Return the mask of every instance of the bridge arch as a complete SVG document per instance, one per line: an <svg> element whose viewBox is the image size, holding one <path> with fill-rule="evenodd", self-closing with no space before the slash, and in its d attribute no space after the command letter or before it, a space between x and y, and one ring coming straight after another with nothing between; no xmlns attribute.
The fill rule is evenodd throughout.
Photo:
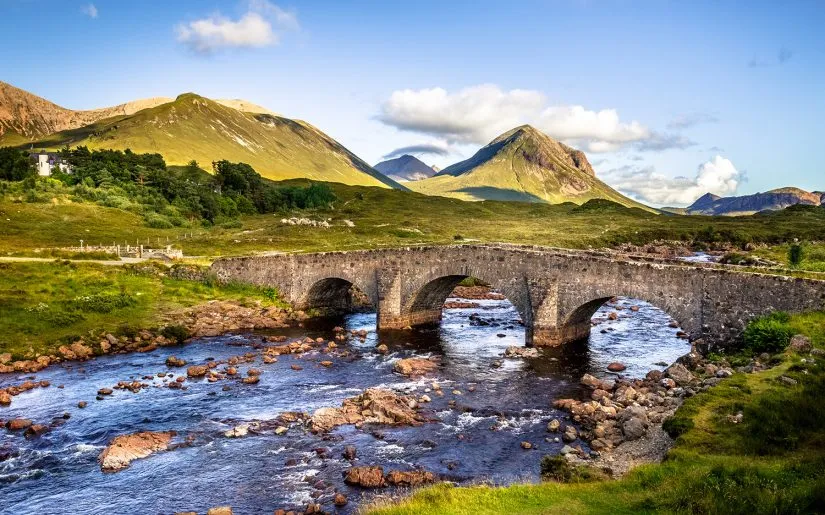
<svg viewBox="0 0 825 515"><path fill-rule="evenodd" d="M350 311L353 307L353 290L356 290L367 297L372 306L377 306L377 297L374 285L367 284L362 287L363 283L356 278L352 277L347 278L335 276L328 276L314 279L296 304L302 309L309 309L313 308L340 311Z"/></svg>

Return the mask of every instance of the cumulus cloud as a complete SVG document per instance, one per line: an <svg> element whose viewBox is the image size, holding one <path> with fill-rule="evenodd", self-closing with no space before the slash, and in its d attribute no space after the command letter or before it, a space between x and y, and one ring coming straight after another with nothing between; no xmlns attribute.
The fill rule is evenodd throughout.
<svg viewBox="0 0 825 515"><path fill-rule="evenodd" d="M706 113L692 113L690 114L680 115L672 119L667 125L667 130L680 130L690 128L702 124L716 123L720 120L716 116Z"/></svg>
<svg viewBox="0 0 825 515"><path fill-rule="evenodd" d="M574 146L594 152L614 151L623 146L649 139L655 134L637 121L623 122L615 109L589 110L579 105L548 106L544 94L535 90L514 89L506 91L493 84L485 84L450 92L442 88L396 90L383 104L378 119L384 123L402 130L426 134L446 139L450 143L466 143L485 144L502 133L519 125L531 124L551 136Z"/></svg>
<svg viewBox="0 0 825 515"><path fill-rule="evenodd" d="M603 180L620 191L642 201L657 205L666 205L679 206L688 205L707 192L722 196L734 194L745 175L736 169L731 161L718 155L712 159L700 165L695 176L691 178L681 176L672 178L659 173L652 167L643 167L625 166L612 169L601 176Z"/></svg>
<svg viewBox="0 0 825 515"><path fill-rule="evenodd" d="M96 19L98 16L98 9L94 4L90 3L81 7L81 12L91 18Z"/></svg>
<svg viewBox="0 0 825 515"><path fill-rule="evenodd" d="M449 148L447 145L440 143L422 143L402 147L395 149L383 156L383 159L392 159L407 154L416 156L427 155L447 156L450 152Z"/></svg>
<svg viewBox="0 0 825 515"><path fill-rule="evenodd" d="M225 17L218 13L208 17L181 24L176 27L177 39L191 50L200 54L210 54L222 49L233 48L257 48L279 44L282 31L299 29L299 24L295 15L265 0L254 0L249 3L247 12L236 20Z"/></svg>
<svg viewBox="0 0 825 515"><path fill-rule="evenodd" d="M576 146L586 148L592 152L605 152L617 150L624 144L645 140L651 137L651 131L636 121L625 123L620 121L618 113L615 109L605 109L598 111L588 110L578 104L571 106L552 106L541 112L536 122L537 127L553 137L571 143Z"/></svg>
<svg viewBox="0 0 825 515"><path fill-rule="evenodd" d="M538 91L516 89L505 92L495 85L486 84L463 89L455 93L449 93L443 88L433 88L416 90L408 89L393 92L388 100L383 103L379 120L400 129L443 137L452 143L486 143L501 133L523 123L525 119L540 109L545 103L544 96Z"/></svg>

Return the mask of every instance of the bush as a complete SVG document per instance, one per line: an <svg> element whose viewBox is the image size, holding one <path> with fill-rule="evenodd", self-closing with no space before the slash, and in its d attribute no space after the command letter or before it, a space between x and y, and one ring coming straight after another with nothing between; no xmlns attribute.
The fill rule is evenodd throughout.
<svg viewBox="0 0 825 515"><path fill-rule="evenodd" d="M573 483L595 481L606 479L607 475L603 472L593 467L571 465L562 455L547 455L542 458L540 465L541 475L542 479L566 483Z"/></svg>
<svg viewBox="0 0 825 515"><path fill-rule="evenodd" d="M803 249L801 244L795 243L790 245L788 252L788 261L790 266L795 267L800 265L803 259Z"/></svg>
<svg viewBox="0 0 825 515"><path fill-rule="evenodd" d="M692 418L688 417L681 417L677 414L666 419L663 423L662 428L672 438L676 438L681 435L692 429L694 425Z"/></svg>
<svg viewBox="0 0 825 515"><path fill-rule="evenodd" d="M133 305L137 302L132 296L124 292L114 294L112 293L102 293L77 297L67 302L70 308L81 312L98 313L109 313L117 309L128 307Z"/></svg>
<svg viewBox="0 0 825 515"><path fill-rule="evenodd" d="M169 325L162 328L161 334L166 338L170 340L174 341L179 344L182 343L191 336L191 334L187 327L180 325Z"/></svg>
<svg viewBox="0 0 825 515"><path fill-rule="evenodd" d="M167 218L162 215L155 213L147 213L145 216L146 224L148 227L158 229L169 229L175 227Z"/></svg>
<svg viewBox="0 0 825 515"><path fill-rule="evenodd" d="M71 325L84 319L83 315L75 312L57 311L51 311L51 310L44 314L44 318L52 327L62 327Z"/></svg>
<svg viewBox="0 0 825 515"><path fill-rule="evenodd" d="M263 289L262 293L264 297L268 300L272 302L276 302L278 300L279 294L278 290L275 288L270 287Z"/></svg>
<svg viewBox="0 0 825 515"><path fill-rule="evenodd" d="M782 312L776 312L771 315L754 320L748 325L743 334L744 348L754 354L765 353L775 353L783 351L788 345L793 334L791 329L788 324L790 319L789 314Z"/></svg>

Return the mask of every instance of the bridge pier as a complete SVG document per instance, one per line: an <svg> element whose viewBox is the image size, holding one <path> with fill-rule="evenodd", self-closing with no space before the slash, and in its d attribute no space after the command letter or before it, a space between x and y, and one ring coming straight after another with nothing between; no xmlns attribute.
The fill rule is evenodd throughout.
<svg viewBox="0 0 825 515"><path fill-rule="evenodd" d="M544 326L538 325L526 328L526 338L528 346L543 347L557 347L572 342L588 338L591 331L591 325L589 321L585 323L568 324L564 325Z"/></svg>

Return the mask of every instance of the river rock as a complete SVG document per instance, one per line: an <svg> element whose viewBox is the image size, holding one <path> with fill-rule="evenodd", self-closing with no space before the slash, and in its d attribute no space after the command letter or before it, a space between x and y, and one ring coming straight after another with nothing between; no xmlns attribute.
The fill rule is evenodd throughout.
<svg viewBox="0 0 825 515"><path fill-rule="evenodd" d="M344 472L344 483L351 485L360 486L364 488L375 488L385 486L383 468L379 466L363 466L361 467L351 467Z"/></svg>
<svg viewBox="0 0 825 515"><path fill-rule="evenodd" d="M348 499L347 498L344 494L340 493L336 493L334 496L333 501L334 505L339 507L344 506L348 503Z"/></svg>
<svg viewBox="0 0 825 515"><path fill-rule="evenodd" d="M578 436L578 432L576 428L571 425L565 426L564 432L561 439L565 442L573 442Z"/></svg>
<svg viewBox="0 0 825 515"><path fill-rule="evenodd" d="M676 363L665 369L665 375L675 381L677 385L682 386L689 384L694 378L693 374L683 365L680 363Z"/></svg>
<svg viewBox="0 0 825 515"><path fill-rule="evenodd" d="M342 454L345 460L352 461L357 457L357 448L353 445L346 445Z"/></svg>
<svg viewBox="0 0 825 515"><path fill-rule="evenodd" d="M115 472L126 468L133 460L143 458L157 452L167 450L172 437L176 435L175 431L159 432L144 431L115 437L103 451L98 458L103 472Z"/></svg>
<svg viewBox="0 0 825 515"><path fill-rule="evenodd" d="M187 368L187 376L195 378L205 376L209 370L209 367L206 365L194 365Z"/></svg>
<svg viewBox="0 0 825 515"><path fill-rule="evenodd" d="M38 437L44 434L49 431L49 427L45 425L41 424L33 424L24 430L24 437L28 439Z"/></svg>
<svg viewBox="0 0 825 515"><path fill-rule="evenodd" d="M561 426L561 422L557 419L553 419L547 423L547 431L550 432L557 432Z"/></svg>
<svg viewBox="0 0 825 515"><path fill-rule="evenodd" d="M385 482L389 485L411 487L434 482L436 479L435 475L431 472L422 470L404 471L393 470L387 473L384 478Z"/></svg>
<svg viewBox="0 0 825 515"><path fill-rule="evenodd" d="M394 366L394 370L402 375L411 376L420 376L428 374L435 371L438 367L437 363L428 359L418 358L406 358L397 361Z"/></svg>
<svg viewBox="0 0 825 515"><path fill-rule="evenodd" d="M508 346L504 353L504 357L515 357L530 358L534 358L538 357L539 353L536 348L519 346Z"/></svg>
<svg viewBox="0 0 825 515"><path fill-rule="evenodd" d="M222 506L216 507L211 508L207 511L207 515L233 515L233 512L231 506Z"/></svg>
<svg viewBox="0 0 825 515"><path fill-rule="evenodd" d="M231 438L236 438L245 436L248 434L250 426L249 424L240 424L228 430L224 434L225 436Z"/></svg>
<svg viewBox="0 0 825 515"><path fill-rule="evenodd" d="M607 366L607 370L611 371L612 372L620 372L624 371L627 367L623 364L618 362L612 362Z"/></svg>
<svg viewBox="0 0 825 515"><path fill-rule="evenodd" d="M310 424L314 432L326 432L337 426L362 423L367 423L393 425L420 425L424 420L415 409L410 407L410 402L414 398L398 395L390 390L379 388L370 388L360 395L343 401L342 406L338 408L328 407L320 408L313 413Z"/></svg>
<svg viewBox="0 0 825 515"><path fill-rule="evenodd" d="M186 361L182 359L175 356L169 356L166 360L165 362L167 366L174 367L182 367L186 365L187 363Z"/></svg>
<svg viewBox="0 0 825 515"><path fill-rule="evenodd" d="M0 405L5 406L7 406L11 404L12 400L12 398L10 394L5 391L0 390Z"/></svg>
<svg viewBox="0 0 825 515"><path fill-rule="evenodd" d="M801 334L797 334L792 337L790 343L788 347L789 350L800 353L807 353L812 350L812 346L811 342L809 338Z"/></svg>
<svg viewBox="0 0 825 515"><path fill-rule="evenodd" d="M7 421L6 424L6 428L11 431L16 431L23 430L29 428L33 424L31 420L19 418L15 418Z"/></svg>

